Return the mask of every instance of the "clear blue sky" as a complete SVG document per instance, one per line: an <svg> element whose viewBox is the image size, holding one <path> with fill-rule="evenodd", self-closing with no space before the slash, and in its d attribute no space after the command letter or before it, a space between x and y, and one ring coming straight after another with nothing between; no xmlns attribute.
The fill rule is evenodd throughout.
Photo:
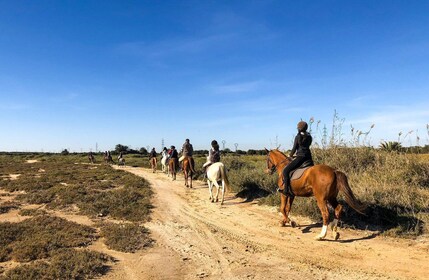
<svg viewBox="0 0 429 280"><path fill-rule="evenodd" d="M15 1L0 1L0 151L59 151L66 148L76 151L94 149L97 142L100 150L110 149L119 143L135 148L153 146L159 149L163 137L166 145L181 146L185 138L190 138L196 149L208 149L211 139L225 140L227 148L234 149L234 142L241 149L274 147L276 140L285 148L290 148L297 122L312 117L330 130L335 109L344 120L343 131L344 138L349 138L350 125L363 131L376 124L366 140L377 146L381 140L398 140L398 132L414 131L403 139L404 145L415 144L418 135L422 145L429 143L426 126L429 122L429 1L127 1ZM316 141L320 141L320 132L313 131Z"/></svg>

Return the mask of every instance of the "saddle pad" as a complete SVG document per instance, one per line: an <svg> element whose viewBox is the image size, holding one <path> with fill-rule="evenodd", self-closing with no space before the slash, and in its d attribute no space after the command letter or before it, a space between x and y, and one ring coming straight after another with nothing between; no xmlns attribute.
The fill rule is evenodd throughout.
<svg viewBox="0 0 429 280"><path fill-rule="evenodd" d="M305 166L307 167L303 167L295 170L290 173L290 176L291 180L295 180L301 178L302 174L309 168L313 166Z"/></svg>

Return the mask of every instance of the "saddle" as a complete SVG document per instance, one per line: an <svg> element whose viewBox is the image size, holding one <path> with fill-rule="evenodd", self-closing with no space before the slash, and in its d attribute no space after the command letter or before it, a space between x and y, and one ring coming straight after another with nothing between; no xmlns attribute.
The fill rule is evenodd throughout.
<svg viewBox="0 0 429 280"><path fill-rule="evenodd" d="M294 180L300 179L303 174L305 171L306 170L314 165L313 161L311 159L306 161L305 161L300 167L294 170L293 170L289 173L289 177L291 181Z"/></svg>

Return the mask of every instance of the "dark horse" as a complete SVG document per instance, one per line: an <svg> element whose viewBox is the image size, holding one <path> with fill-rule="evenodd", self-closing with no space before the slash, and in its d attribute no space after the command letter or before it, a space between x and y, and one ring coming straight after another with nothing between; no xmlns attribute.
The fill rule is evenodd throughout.
<svg viewBox="0 0 429 280"><path fill-rule="evenodd" d="M195 163L193 158L189 156L186 156L183 161L183 170L185 182L185 186L191 188L192 188L192 177L194 173L195 175L195 168L194 170ZM188 181L190 181L189 185L188 182Z"/></svg>
<svg viewBox="0 0 429 280"><path fill-rule="evenodd" d="M168 162L170 172L171 172L172 179L173 181L176 180L176 171L177 171L176 169L178 165L178 159L176 158L170 158Z"/></svg>
<svg viewBox="0 0 429 280"><path fill-rule="evenodd" d="M326 165L320 164L308 168L299 179L291 180L291 187L293 192L296 196L307 197L314 196L323 218L323 226L321 232L316 239L321 240L325 238L329 220L329 216L328 203L334 210L335 218L331 225L333 236L335 240L339 238L339 234L337 230L337 223L341 216L342 209L342 205L338 203L337 198L339 191L343 192L346 203L359 213L364 214L365 206L356 199L348 183L347 177L343 172L336 170ZM267 153L267 168L266 172L270 175L277 171L278 175L278 185L280 189L284 190L282 171L291 160L278 150L274 150L268 151L266 148ZM281 224L283 226L290 221L292 227L296 226L295 222L291 221L288 216L291 209L294 198L293 196L286 196L282 192L280 210L284 217Z"/></svg>
<svg viewBox="0 0 429 280"><path fill-rule="evenodd" d="M95 162L95 158L93 154L91 153L88 154L88 159L91 164L94 164Z"/></svg>
<svg viewBox="0 0 429 280"><path fill-rule="evenodd" d="M110 154L106 155L105 153L104 158L106 164L114 163L114 162L111 155Z"/></svg>

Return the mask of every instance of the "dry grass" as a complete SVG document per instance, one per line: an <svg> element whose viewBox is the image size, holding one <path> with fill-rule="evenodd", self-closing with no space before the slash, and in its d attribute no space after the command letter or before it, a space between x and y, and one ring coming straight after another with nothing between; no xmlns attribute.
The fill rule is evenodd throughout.
<svg viewBox="0 0 429 280"><path fill-rule="evenodd" d="M101 236L105 238L105 244L111 249L123 252L134 252L145 247L150 245L152 241L149 237L149 233L147 229L140 225L132 223L123 223L117 224L109 223L101 225Z"/></svg>

